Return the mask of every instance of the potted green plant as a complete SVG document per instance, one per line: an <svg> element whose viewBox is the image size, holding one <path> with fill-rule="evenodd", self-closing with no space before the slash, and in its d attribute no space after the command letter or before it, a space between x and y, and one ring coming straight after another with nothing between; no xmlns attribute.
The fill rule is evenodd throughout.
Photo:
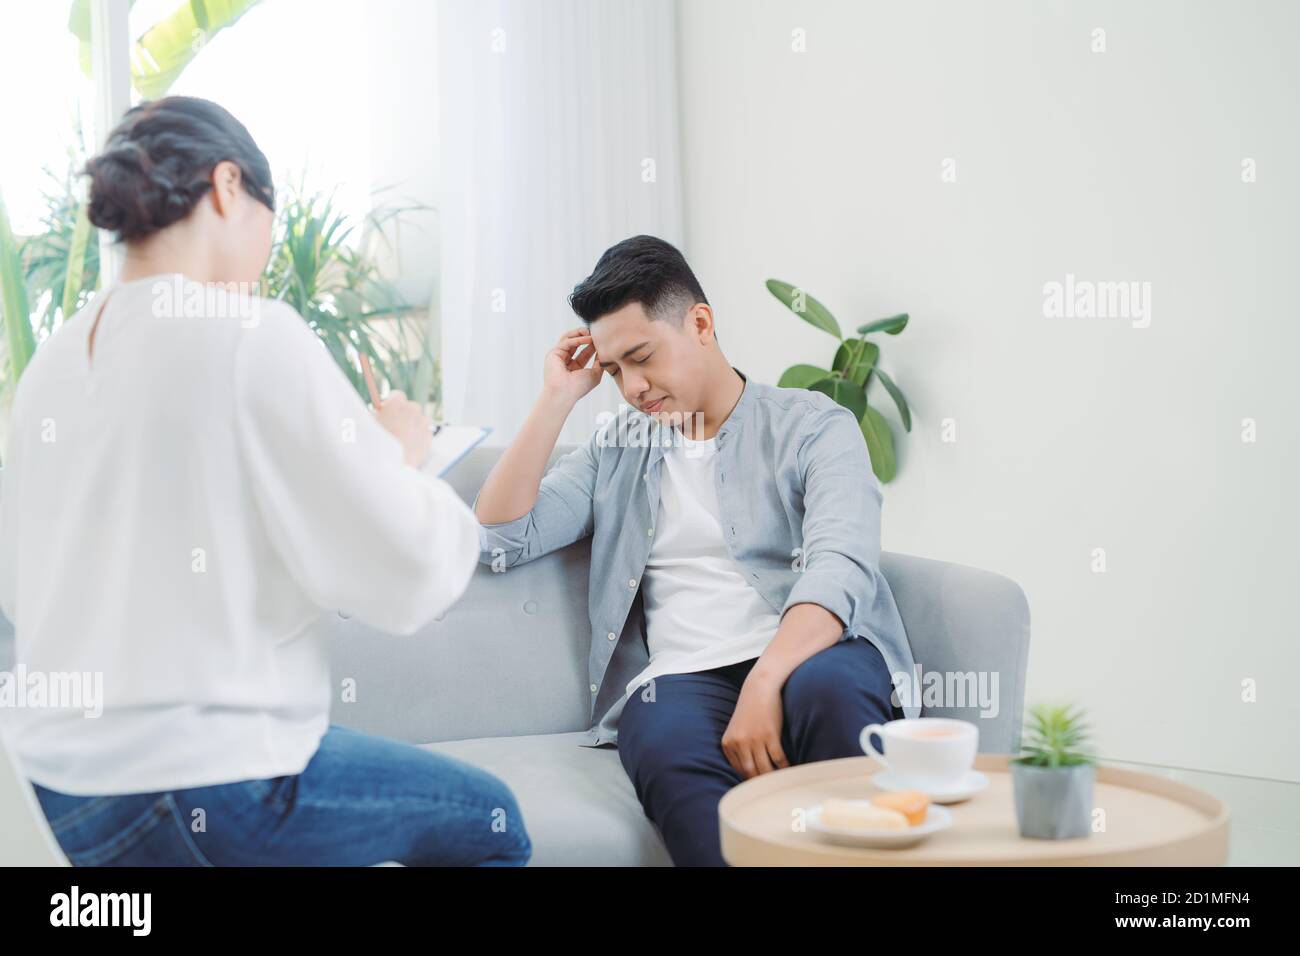
<svg viewBox="0 0 1300 956"><path fill-rule="evenodd" d="M816 298L787 282L769 278L765 285L773 295L803 320L836 338L839 344L829 369L805 364L792 365L780 377L777 385L821 391L854 413L868 447L873 471L882 483L890 482L897 472L897 461L892 433L887 420L868 402L868 389L877 380L893 400L905 429L910 432L911 418L909 406L900 389L878 365L880 350L877 344L867 341L866 336L877 331L896 336L907 326L908 314L900 314L868 322L857 328L858 337L845 339L835 317Z"/></svg>
<svg viewBox="0 0 1300 956"><path fill-rule="evenodd" d="M1090 832L1096 760L1087 747L1088 734L1081 711L1064 706L1038 705L1031 709L1021 756L1010 760L1018 828L1021 836L1042 839L1067 839L1087 836Z"/></svg>

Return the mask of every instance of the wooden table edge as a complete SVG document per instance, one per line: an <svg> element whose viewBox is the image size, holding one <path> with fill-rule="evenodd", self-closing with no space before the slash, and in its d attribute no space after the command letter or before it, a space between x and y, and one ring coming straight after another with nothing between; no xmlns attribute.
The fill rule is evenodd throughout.
<svg viewBox="0 0 1300 956"><path fill-rule="evenodd" d="M1227 860L1230 813L1227 804L1212 795L1179 781L1131 769L1097 765L1096 781L1154 793L1189 806L1206 817L1205 827L1177 839L1155 841L1108 851L1082 840L1059 841L1063 852L1049 856L982 860L969 857L913 857L907 851L839 846L830 843L786 842L736 826L731 819L738 807L786 788L791 773L800 773L800 783L843 777L847 761L870 773L883 769L876 759L862 756L805 764L753 777L724 794L718 809L723 857L733 866L1011 866L1222 866ZM1010 754L978 754L973 767L983 772L1010 772Z"/></svg>

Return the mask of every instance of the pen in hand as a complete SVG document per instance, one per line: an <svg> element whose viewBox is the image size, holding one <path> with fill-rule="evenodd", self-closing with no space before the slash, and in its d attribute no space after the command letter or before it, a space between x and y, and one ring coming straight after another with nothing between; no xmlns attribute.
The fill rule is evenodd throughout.
<svg viewBox="0 0 1300 956"><path fill-rule="evenodd" d="M378 411L382 404L375 381L371 365L368 356L363 352L359 353L360 362L363 374L370 396L373 408Z"/></svg>
<svg viewBox="0 0 1300 956"><path fill-rule="evenodd" d="M408 464L418 467L429 458L433 435L438 429L431 429L418 405L407 400L401 391L390 392L388 406L381 401L369 359L365 353L358 352L360 363L373 408L381 425L402 443L405 458Z"/></svg>

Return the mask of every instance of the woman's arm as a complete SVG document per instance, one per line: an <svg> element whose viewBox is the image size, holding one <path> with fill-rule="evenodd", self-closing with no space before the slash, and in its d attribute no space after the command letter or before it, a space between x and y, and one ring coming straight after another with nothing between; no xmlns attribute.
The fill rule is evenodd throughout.
<svg viewBox="0 0 1300 956"><path fill-rule="evenodd" d="M445 481L422 473L407 463L403 443L383 428L362 402L317 337L291 307L267 301L258 326L244 330L236 364L236 428L251 493L272 544L292 576L321 608L342 610L379 629L408 635L453 604L467 587L478 560L478 523L470 509Z"/></svg>

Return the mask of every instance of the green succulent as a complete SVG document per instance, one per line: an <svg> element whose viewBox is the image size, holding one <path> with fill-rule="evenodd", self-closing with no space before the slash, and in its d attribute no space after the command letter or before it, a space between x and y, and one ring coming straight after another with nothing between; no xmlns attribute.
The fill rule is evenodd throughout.
<svg viewBox="0 0 1300 956"><path fill-rule="evenodd" d="M1023 754L1012 762L1031 766L1053 768L1095 764L1096 760L1089 745L1089 732L1080 709L1062 705L1039 704L1032 708L1021 747Z"/></svg>

